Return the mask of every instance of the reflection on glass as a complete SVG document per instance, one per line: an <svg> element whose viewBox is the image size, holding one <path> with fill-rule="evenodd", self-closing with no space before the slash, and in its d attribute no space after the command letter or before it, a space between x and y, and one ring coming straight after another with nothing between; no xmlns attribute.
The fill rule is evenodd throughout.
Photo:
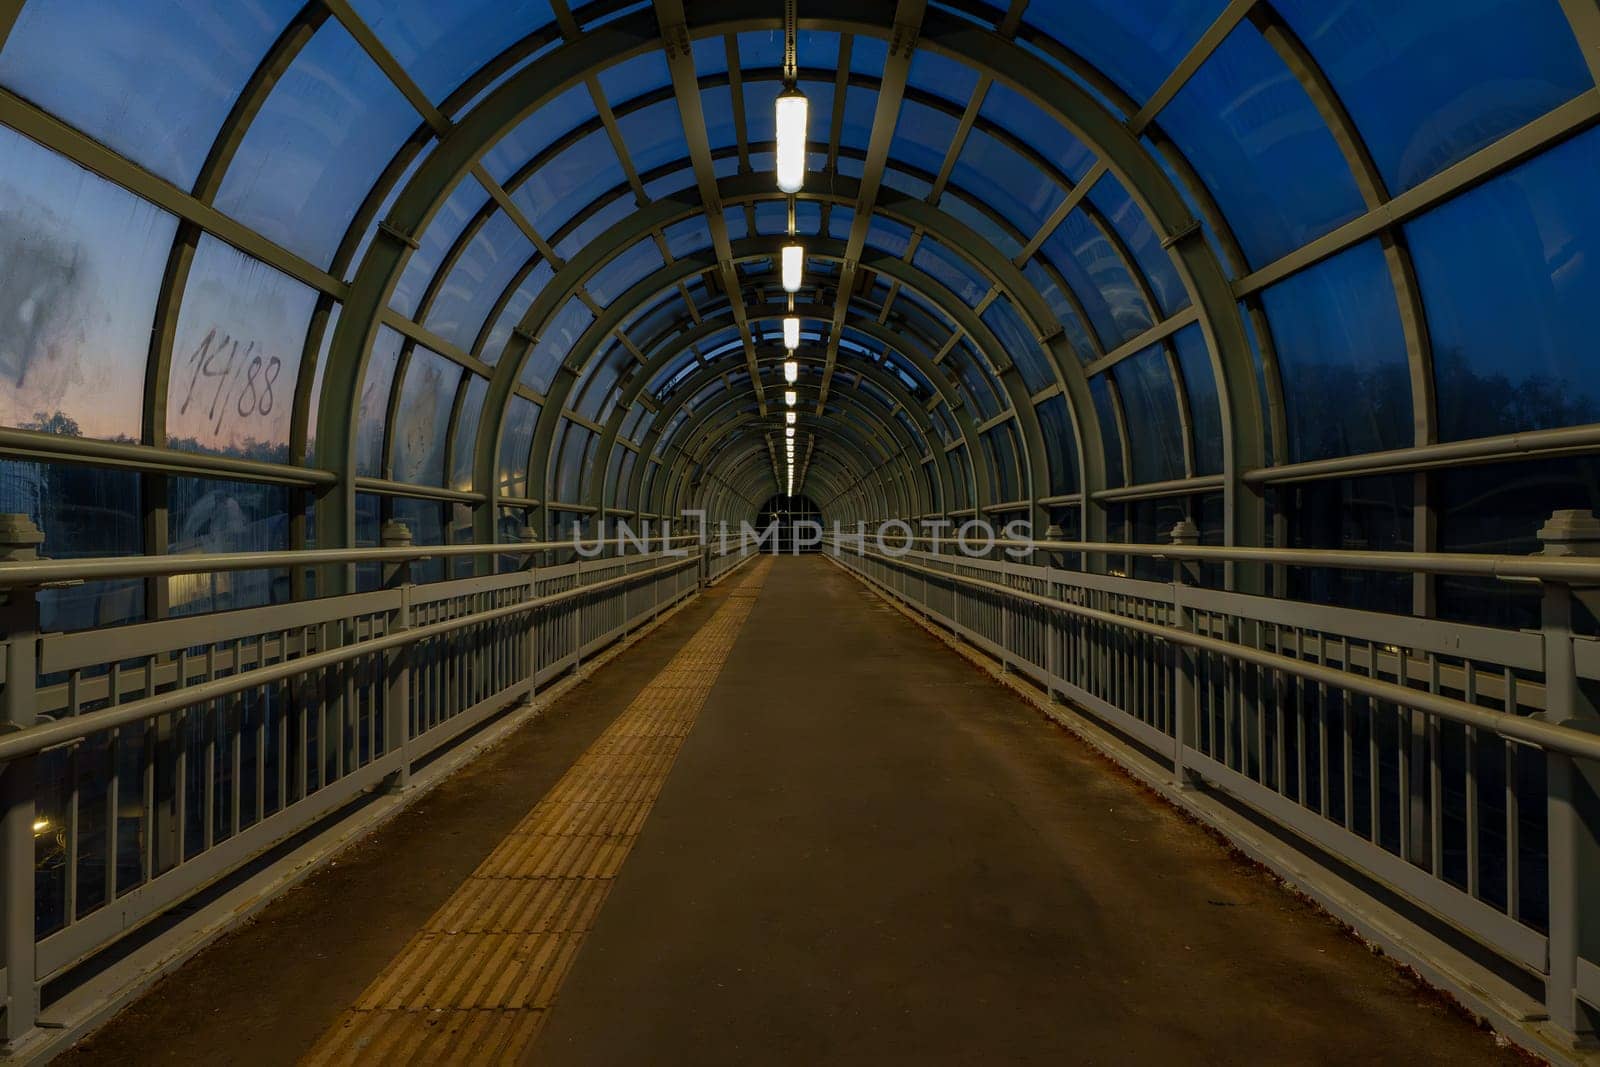
<svg viewBox="0 0 1600 1067"><path fill-rule="evenodd" d="M453 363L425 348L416 346L409 357L391 431L393 457L391 467L393 480L418 485L442 485L444 477L445 443L456 387L463 372Z"/></svg>
<svg viewBox="0 0 1600 1067"><path fill-rule="evenodd" d="M355 432L356 471L361 476L385 477L385 467L383 451L385 424L391 389L404 338L389 327L380 327L368 360L357 412Z"/></svg>
<svg viewBox="0 0 1600 1067"><path fill-rule="evenodd" d="M193 478L174 478L169 481L168 539L171 554L207 554L276 551L289 549L289 491L283 486ZM288 600L288 571L255 571L200 573L167 578L170 614L180 616L259 606Z"/></svg>

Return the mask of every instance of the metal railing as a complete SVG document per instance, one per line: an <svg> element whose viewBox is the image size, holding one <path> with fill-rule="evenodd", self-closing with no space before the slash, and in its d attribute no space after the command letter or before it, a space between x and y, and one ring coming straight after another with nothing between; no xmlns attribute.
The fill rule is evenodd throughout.
<svg viewBox="0 0 1600 1067"><path fill-rule="evenodd" d="M2 807L5 1040L14 1046L30 1035L38 1017L40 988L275 846L379 790L405 790L413 770L497 715L748 560L750 552L702 548L697 537L607 543L598 558L575 558L572 544L534 541L480 546L414 546L403 524L386 524L381 549L57 561L35 558L40 535L26 520L0 516L0 631L4 636L0 693L0 803ZM374 563L383 565L382 586L376 591L74 633L39 633L37 590L62 581ZM517 561L508 573L417 584L410 567L423 558L492 555Z"/></svg>
<svg viewBox="0 0 1600 1067"><path fill-rule="evenodd" d="M830 540L833 558L871 585L1111 728L1144 765L1179 792L1201 786L1245 806L1254 817L1353 870L1385 895L1448 925L1453 939L1492 954L1494 968L1541 999L1551 1027L1564 1041L1593 1032L1600 1005L1600 724L1591 694L1600 692L1600 639L1573 632L1574 597L1591 606L1590 589L1600 586L1600 525L1592 517L1560 512L1541 532L1545 553L1524 558L1199 547L1191 524L1180 523L1172 545L1088 545L1072 542L1020 542L1007 546L1025 559L974 558L960 553L952 540L900 539L888 547L861 537ZM1542 585L1543 628L1515 631L1248 595L1198 586L1201 561L1423 571L1538 580ZM1062 563L1098 553L1151 555L1172 561L1173 581L1161 582L1062 568Z"/></svg>

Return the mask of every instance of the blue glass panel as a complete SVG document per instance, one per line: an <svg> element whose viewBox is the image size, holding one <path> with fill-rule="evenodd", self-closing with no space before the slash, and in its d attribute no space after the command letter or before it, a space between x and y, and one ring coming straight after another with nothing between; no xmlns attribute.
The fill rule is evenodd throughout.
<svg viewBox="0 0 1600 1067"><path fill-rule="evenodd" d="M498 362L515 326L520 322L544 287L553 278L553 270L548 262L541 260L525 277L510 296L498 315L482 346L479 357L492 365Z"/></svg>
<svg viewBox="0 0 1600 1067"><path fill-rule="evenodd" d="M746 79L743 83L746 131L749 145L771 144L775 139L775 101L782 87L778 81ZM808 127L815 117L808 107ZM764 169L757 166L758 171Z"/></svg>
<svg viewBox="0 0 1600 1067"><path fill-rule="evenodd" d="M1449 440L1600 422L1600 375L1596 369L1593 317L1596 294L1600 292L1600 197L1600 133L1591 130L1412 222L1406 230L1427 315L1437 388L1441 440Z"/></svg>
<svg viewBox="0 0 1600 1067"><path fill-rule="evenodd" d="M1082 210L1073 211L1042 245L1042 254L1064 279L1082 303L1103 348L1108 350L1150 327L1154 322L1150 309L1105 234Z"/></svg>
<svg viewBox="0 0 1600 1067"><path fill-rule="evenodd" d="M947 188L938 205L941 210L956 220L975 230L979 238L991 245L1006 258L1013 259L1022 252L1023 244L1014 231L1002 221L995 218L964 194Z"/></svg>
<svg viewBox="0 0 1600 1067"><path fill-rule="evenodd" d="M586 217L555 245L556 254L563 258L571 258L608 230L635 212L637 206L634 197L625 189Z"/></svg>
<svg viewBox="0 0 1600 1067"><path fill-rule="evenodd" d="M1223 469L1224 444L1217 383L1208 349L1200 325L1190 325L1172 337L1188 401L1195 458L1195 475L1219 474Z"/></svg>
<svg viewBox="0 0 1600 1067"><path fill-rule="evenodd" d="M982 421L998 414L1005 406L997 396L997 391L986 368L968 342L964 339L952 349L946 360L956 370L959 382L975 411L978 421Z"/></svg>
<svg viewBox="0 0 1600 1067"><path fill-rule="evenodd" d="M728 66L724 37L720 35L706 37L701 37L694 40L692 44L693 57L697 76L701 78L727 72Z"/></svg>
<svg viewBox="0 0 1600 1067"><path fill-rule="evenodd" d="M429 222L418 241L418 248L411 253L390 297L390 307L409 318L414 318L426 289L469 222L488 201L489 195L475 179L466 175L455 188L445 203Z"/></svg>
<svg viewBox="0 0 1600 1067"><path fill-rule="evenodd" d="M664 52L651 50L601 71L597 77L608 103L615 107L646 93L669 86L672 81Z"/></svg>
<svg viewBox="0 0 1600 1067"><path fill-rule="evenodd" d="M755 204L756 230L759 235L769 236L774 235L786 235L788 231L788 212L786 203L777 201L765 201Z"/></svg>
<svg viewBox="0 0 1600 1067"><path fill-rule="evenodd" d="M878 95L876 91L852 85L846 91L845 106L842 116L839 140L841 146L865 152L869 145Z"/></svg>
<svg viewBox="0 0 1600 1067"><path fill-rule="evenodd" d="M711 247L712 240L706 220L703 215L698 215L669 226L664 231L670 254L675 258L681 258Z"/></svg>
<svg viewBox="0 0 1600 1067"><path fill-rule="evenodd" d="M796 233L803 236L814 236L819 234L821 226L821 204L816 201L798 201L795 208Z"/></svg>
<svg viewBox="0 0 1600 1067"><path fill-rule="evenodd" d="M982 320L997 337L1020 374L1028 391L1033 394L1057 381L1049 358L1010 299L1000 294L983 314Z"/></svg>
<svg viewBox="0 0 1600 1067"><path fill-rule="evenodd" d="M725 212L725 222L730 242L736 242L746 239L749 235L749 226L746 214L743 210L730 210Z"/></svg>
<svg viewBox="0 0 1600 1067"><path fill-rule="evenodd" d="M460 0L444 5L431 0L352 0L352 6L429 98L439 103L471 74L514 42L554 20L548 0Z"/></svg>
<svg viewBox="0 0 1600 1067"><path fill-rule="evenodd" d="M938 175L954 137L959 120L946 112L908 99L902 105L890 151L890 159L930 175Z"/></svg>
<svg viewBox="0 0 1600 1067"><path fill-rule="evenodd" d="M976 70L958 61L920 48L913 55L908 80L910 87L944 98L962 108L967 105L977 84L978 74Z"/></svg>
<svg viewBox="0 0 1600 1067"><path fill-rule="evenodd" d="M328 354L340 317L341 305L335 304L330 308L325 322L315 365L307 413L307 436L304 453L300 461L313 466L316 453L317 424L323 382L328 361ZM305 374L309 368L302 364L300 374Z"/></svg>
<svg viewBox="0 0 1600 1067"><path fill-rule="evenodd" d="M1054 273L1046 268L1042 260L1036 256L1025 267L1024 274L1061 324L1074 353L1080 361L1087 363L1096 357L1098 351L1087 329L1068 298L1065 288Z"/></svg>
<svg viewBox="0 0 1600 1067"><path fill-rule="evenodd" d="M378 231L379 222L388 216L401 191L405 188L437 143L430 139L416 152L399 177L389 188L380 205L358 243L344 271L346 280L353 280L374 237Z"/></svg>
<svg viewBox="0 0 1600 1067"><path fill-rule="evenodd" d="M462 400L451 445L450 487L460 491L470 491L473 487L473 468L477 434L488 389L488 380L468 372L466 393Z"/></svg>
<svg viewBox="0 0 1600 1067"><path fill-rule="evenodd" d="M1349 0L1334 6L1317 0L1288 0L1276 6L1321 66L1358 127L1391 193L1401 192L1594 86L1568 22L1557 3L1522 0L1478 0L1472 3L1439 4L1425 0Z"/></svg>
<svg viewBox="0 0 1600 1067"><path fill-rule="evenodd" d="M1145 215L1114 176L1108 173L1102 175L1090 189L1089 198L1106 217L1130 252L1154 292L1163 316L1169 316L1189 305L1189 296L1167 251L1162 248Z"/></svg>
<svg viewBox="0 0 1600 1067"><path fill-rule="evenodd" d="M713 152L737 145L737 130L732 103L732 92L728 85L700 89L701 103L710 147Z"/></svg>
<svg viewBox="0 0 1600 1067"><path fill-rule="evenodd" d="M867 246L881 251L895 258L903 256L908 248L911 235L910 229L881 215L874 215L869 226L865 241Z"/></svg>
<svg viewBox="0 0 1600 1067"><path fill-rule="evenodd" d="M537 252L517 224L502 211L497 211L478 231L467 245L432 301L426 320L426 326L464 351L471 351L487 318L516 274Z"/></svg>
<svg viewBox="0 0 1600 1067"><path fill-rule="evenodd" d="M1039 404L1036 408L1046 452L1046 464L1050 478L1048 495L1059 496L1075 492L1078 485L1078 466L1076 438L1065 398L1057 395Z"/></svg>
<svg viewBox="0 0 1600 1067"><path fill-rule="evenodd" d="M453 363L419 345L414 348L408 361L391 431L392 447L391 471L394 480L411 484L436 486L443 485L446 441L450 414L462 370Z"/></svg>
<svg viewBox="0 0 1600 1067"><path fill-rule="evenodd" d="M625 181L625 176L605 130L596 130L569 146L547 162L524 183L511 192L512 199L527 216L534 229L547 239L565 225L585 206Z"/></svg>
<svg viewBox="0 0 1600 1067"><path fill-rule="evenodd" d="M1143 483L1180 478L1185 475L1182 430L1177 397L1163 346L1155 345L1119 362L1112 369L1123 405L1132 456L1133 483Z"/></svg>
<svg viewBox="0 0 1600 1067"><path fill-rule="evenodd" d="M883 182L885 188L900 191L915 200L924 200L930 195L932 187L930 182L915 177L894 167L890 167L885 170Z"/></svg>
<svg viewBox="0 0 1600 1067"><path fill-rule="evenodd" d="M857 35L853 38L850 60L850 69L853 74L860 74L872 78L881 78L888 52L888 41L882 38Z"/></svg>
<svg viewBox="0 0 1600 1067"><path fill-rule="evenodd" d="M530 352L521 375L522 381L541 394L547 392L556 369L567 356L584 332L594 322L594 316L578 297L572 297L540 332L540 339Z"/></svg>
<svg viewBox="0 0 1600 1067"><path fill-rule="evenodd" d="M1335 141L1299 83L1254 27L1246 23L1236 28L1157 118L1211 191L1252 265L1260 266L1329 231L1363 211L1361 198Z"/></svg>
<svg viewBox="0 0 1600 1067"><path fill-rule="evenodd" d="M337 21L329 19L284 72L245 135L214 200L219 209L316 264L327 265L377 174L422 120Z"/></svg>
<svg viewBox="0 0 1600 1067"><path fill-rule="evenodd" d="M1010 502L1021 498L1023 494L1017 463L1017 453L1014 424L1009 421L983 434L980 441L984 448L991 472L991 487L994 493L996 502Z"/></svg>
<svg viewBox="0 0 1600 1067"><path fill-rule="evenodd" d="M483 157L484 167L496 181L505 184L513 174L570 131L597 117L592 98L584 85L579 84L565 91L525 119L497 142Z"/></svg>
<svg viewBox="0 0 1600 1067"><path fill-rule="evenodd" d="M527 478L531 446L536 423L540 413L540 406L522 397L513 395L510 400L502 427L498 466L499 491L502 496L527 497L529 489Z"/></svg>
<svg viewBox="0 0 1600 1067"><path fill-rule="evenodd" d="M1094 154L1068 130L1025 96L1002 84L996 83L991 85L980 111L980 118L1003 128L1040 155L1071 181L1076 182L1085 175L1095 160Z"/></svg>
<svg viewBox="0 0 1600 1067"><path fill-rule="evenodd" d="M1223 9L1224 0L1078 0L1072 3L1035 3L1026 8L1023 19L1072 49L1142 102L1154 93Z"/></svg>
<svg viewBox="0 0 1600 1067"><path fill-rule="evenodd" d="M970 307L976 307L990 287L977 270L962 257L932 238L923 237L912 260L914 266L942 284Z"/></svg>
<svg viewBox="0 0 1600 1067"><path fill-rule="evenodd" d="M952 183L992 207L1025 234L1036 234L1065 197L1066 191L1031 162L990 135L974 129L968 138L952 172Z"/></svg>
<svg viewBox="0 0 1600 1067"><path fill-rule="evenodd" d="M683 133L683 125L675 98L669 98L617 118L618 127L631 161L637 173L643 175L667 164L681 160L689 156Z"/></svg>
<svg viewBox="0 0 1600 1067"><path fill-rule="evenodd" d="M1118 487L1124 484L1124 467L1121 442L1117 424L1115 406L1105 374L1090 379L1090 389L1101 436L1105 459L1107 487Z"/></svg>
<svg viewBox="0 0 1600 1067"><path fill-rule="evenodd" d="M665 267L655 239L648 237L642 239L610 261L590 278L586 288L601 306L607 306L630 288L652 273Z"/></svg>
<svg viewBox="0 0 1600 1067"><path fill-rule="evenodd" d="M636 364L630 351L619 343L614 343L602 358L592 362L583 379L576 385L575 392L579 399L573 410L591 421L601 422L605 419L601 409L606 408L608 399L614 402L614 393L617 383L623 372Z"/></svg>
<svg viewBox="0 0 1600 1067"><path fill-rule="evenodd" d="M1413 413L1407 355L1393 288L1382 251L1375 240L1357 246L1263 291L1262 300L1276 344L1287 410L1291 461L1303 461L1411 446Z"/></svg>
<svg viewBox="0 0 1600 1067"><path fill-rule="evenodd" d="M362 476L385 477L383 449L385 424L392 385L404 338L388 326L380 326L367 361L356 417L355 452L357 474Z"/></svg>
<svg viewBox="0 0 1600 1067"><path fill-rule="evenodd" d="M101 438L139 438L144 382L154 312L177 221L160 210L0 126L0 424Z"/></svg>
<svg viewBox="0 0 1600 1067"><path fill-rule="evenodd" d="M287 463L288 442L295 384L316 295L312 289L204 234L196 250L176 323L167 410L168 443L174 447Z"/></svg>
<svg viewBox="0 0 1600 1067"><path fill-rule="evenodd" d="M223 122L249 76L299 5L295 0L245 0L220 6L201 0L170 0L162 4L105 3L101 0L53 0L22 5L0 55L0 84L182 188L191 188Z"/></svg>

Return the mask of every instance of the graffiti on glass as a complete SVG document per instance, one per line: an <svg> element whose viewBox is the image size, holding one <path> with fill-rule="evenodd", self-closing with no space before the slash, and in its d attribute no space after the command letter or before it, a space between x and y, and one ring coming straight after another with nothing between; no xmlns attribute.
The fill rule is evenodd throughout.
<svg viewBox="0 0 1600 1067"><path fill-rule="evenodd" d="M264 357L256 352L256 341L244 343L213 328L189 358L188 365L192 368L188 388L178 412L186 415L191 405L207 405L207 419L215 432L220 432L223 425L235 418L270 415L275 404L274 388L281 370L281 360L277 357Z"/></svg>

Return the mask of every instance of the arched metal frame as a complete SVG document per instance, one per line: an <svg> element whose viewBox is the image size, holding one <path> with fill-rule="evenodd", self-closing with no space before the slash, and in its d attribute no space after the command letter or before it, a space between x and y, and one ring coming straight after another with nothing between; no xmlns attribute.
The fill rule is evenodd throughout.
<svg viewBox="0 0 1600 1067"><path fill-rule="evenodd" d="M178 472L282 483L297 494L319 494L319 534L324 544L350 541L356 491L401 492L475 506L481 535L491 531L494 513L493 452L506 403L527 388L387 308L386 298L414 240L460 178L471 172L492 195L483 213L514 210L503 188L485 177L476 159L498 134L555 93L604 65L665 45L681 67L687 39L776 26L779 17L760 2L659 4L655 13L589 4L583 26L557 1L557 22L514 42L435 106L346 2L311 0L286 26L243 87L191 189L181 191L12 94L0 92L0 121L175 215L180 223L158 299L147 368L143 428L139 445L51 442L22 431L6 431L6 452L39 458L108 462L146 472L146 549L159 552L165 545L164 479ZM1142 107L1082 59L1023 20L1026 0L1001 11L959 2L931 10L912 0L844 4L819 0L800 26L891 39L858 205L893 216L929 215L928 232L948 232L954 222L937 209L880 186L910 54L918 47L952 57L978 70L980 88L999 81L1031 98L1101 157L1073 191L1079 200L1100 172L1116 174L1171 252L1193 306L1080 368L1030 285L996 282L1045 340L1079 437L1085 534L1094 535L1101 500L1137 498L1141 488L1107 490L1094 410L1075 382L1195 321L1207 337L1223 420L1227 540L1245 544L1262 537L1259 492L1267 484L1388 471L1424 471L1442 461L1426 322L1400 226L1407 220L1600 121L1600 93L1591 91L1477 152L1469 160L1398 200L1384 186L1367 148L1325 74L1268 0L1229 4ZM1161 111L1231 31L1248 19L1316 106L1353 173L1367 212L1332 233L1248 274L1226 219L1160 126ZM354 38L413 106L422 120L367 195L325 271L211 208L221 176L280 75L330 16ZM198 236L215 236L320 293L307 336L290 432L292 463L304 455L312 403L320 399L315 468L175 452L166 446L164 422L173 330ZM1406 449L1297 464L1285 464L1282 386L1259 294L1268 286L1373 236L1379 238L1397 296L1413 383L1414 445ZM378 485L353 471L350 414L378 324L394 328L416 342L491 380L487 416L480 426L471 491ZM1570 430L1560 444L1528 436L1476 441L1467 461L1490 462L1533 451L1574 448ZM1597 21L1581 2L1562 7L1593 75L1600 80ZM1141 136L1149 140L1204 219L1238 280L1229 277ZM354 254L397 181L430 146L430 158L411 175L353 275ZM1416 474L1415 546L1427 550L1435 538L1427 476ZM341 307L321 398L310 395L318 356L333 306ZM1257 397L1240 301L1263 352L1266 411ZM1036 473L1041 443L1025 424L1032 406L1015 404L1026 468ZM1218 480L1192 477L1148 489L1149 496L1210 490ZM1 46L22 6L9 5L0 22ZM304 543L304 509L292 506L295 544ZM845 277L856 270L854 231L845 247ZM1117 438L1133 433L1113 395ZM1431 591L1418 584L1416 610L1431 610ZM449 419L452 439L465 392L465 378ZM1275 467L1262 463L1264 439L1274 442ZM688 131L697 172L704 168L693 129ZM460 244L428 287L435 292ZM1051 65L1053 61L1082 80L1082 87ZM1149 293L1141 270L1128 274ZM536 65L523 61L552 45ZM536 247L549 244L525 226Z"/></svg>

